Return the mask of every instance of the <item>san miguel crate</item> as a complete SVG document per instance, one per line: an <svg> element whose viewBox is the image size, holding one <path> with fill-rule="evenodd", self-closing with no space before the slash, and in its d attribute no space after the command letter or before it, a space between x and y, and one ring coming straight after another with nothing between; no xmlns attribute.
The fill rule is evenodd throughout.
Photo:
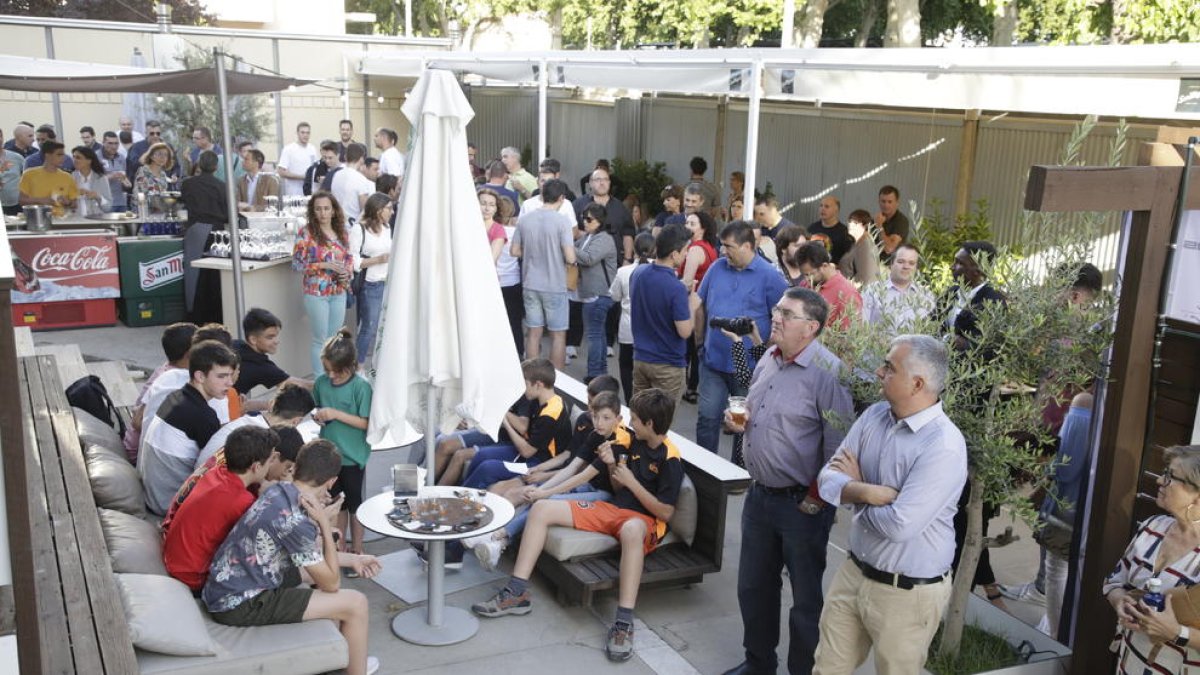
<svg viewBox="0 0 1200 675"><path fill-rule="evenodd" d="M164 325L185 319L183 290L184 266L182 239L169 237L148 238L122 238L118 240L118 255L120 264L121 298L118 307L119 317L128 326Z"/></svg>

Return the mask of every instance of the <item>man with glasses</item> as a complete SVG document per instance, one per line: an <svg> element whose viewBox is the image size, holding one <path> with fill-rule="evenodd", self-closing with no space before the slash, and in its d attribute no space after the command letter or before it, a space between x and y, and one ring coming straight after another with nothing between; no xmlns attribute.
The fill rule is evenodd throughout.
<svg viewBox="0 0 1200 675"><path fill-rule="evenodd" d="M118 136L115 132L108 131L103 134L103 140L98 156L105 169L105 175L109 181L112 199L111 210L115 212L123 212L127 210L127 202L126 191L132 188L132 184L126 174L126 164L127 158L121 147Z"/></svg>
<svg viewBox="0 0 1200 675"><path fill-rule="evenodd" d="M808 289L789 288L771 311L771 345L755 368L746 403L746 424L738 426L727 410L724 423L732 431L744 434L745 466L754 481L746 497L742 518L742 538L738 574L738 597L744 628L745 661L726 674L776 673L783 567L788 568L793 604L788 614L790 641L787 668L789 673L810 673L818 640L818 624L823 604L822 579L834 509L821 500L817 492L817 474L839 448L854 411L850 395L838 377L842 362L818 340L828 314L828 305L820 295Z"/></svg>
<svg viewBox="0 0 1200 675"><path fill-rule="evenodd" d="M612 179L609 170L598 166L592 173L590 183L591 194L585 194L574 201L573 205L576 215L576 222L582 226L582 214L588 204L595 203L604 206L606 210L604 229L614 237L617 250L623 264L631 263L634 258L633 240L638 232L628 209L619 199L615 199L611 192Z"/></svg>

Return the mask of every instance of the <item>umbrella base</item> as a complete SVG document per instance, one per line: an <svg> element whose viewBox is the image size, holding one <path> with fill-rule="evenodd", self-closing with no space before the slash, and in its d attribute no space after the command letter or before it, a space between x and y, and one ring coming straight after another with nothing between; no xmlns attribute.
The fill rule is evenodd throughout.
<svg viewBox="0 0 1200 675"><path fill-rule="evenodd" d="M479 626L478 619L468 611L453 607L444 607L442 625L437 627L429 625L427 607L419 607L402 612L395 617L392 623L392 631L397 637L414 644L426 646L444 646L459 643L472 637L477 633Z"/></svg>

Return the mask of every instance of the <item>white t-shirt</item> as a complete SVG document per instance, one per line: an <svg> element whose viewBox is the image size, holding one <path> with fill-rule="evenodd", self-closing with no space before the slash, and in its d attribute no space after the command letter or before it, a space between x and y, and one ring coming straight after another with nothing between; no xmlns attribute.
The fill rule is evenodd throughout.
<svg viewBox="0 0 1200 675"><path fill-rule="evenodd" d="M229 435L235 430L247 426L255 426L268 430L269 424L263 415L244 415L236 419L224 424L211 438L197 456L193 470L201 466L218 451L223 448Z"/></svg>
<svg viewBox="0 0 1200 675"><path fill-rule="evenodd" d="M354 259L355 269L361 269L362 260L386 253L390 253L392 246L392 233L390 227L384 225L378 234L371 232L359 222L349 232L349 242ZM372 283L386 281L389 267L387 263L365 267L366 273L365 280Z"/></svg>
<svg viewBox="0 0 1200 675"><path fill-rule="evenodd" d="M568 218L570 226L576 226L578 223L577 215L571 202L564 198L558 210L558 212ZM521 213L524 214L541 208L544 203L540 195L536 195L522 202L521 209Z"/></svg>
<svg viewBox="0 0 1200 675"><path fill-rule="evenodd" d="M506 239L496 263L498 278L501 287L515 286L521 282L521 274L518 259L512 256L510 249L513 237L517 228L513 226L504 226Z"/></svg>
<svg viewBox="0 0 1200 675"><path fill-rule="evenodd" d="M404 171L405 156L394 146L393 146L382 152L379 158L380 168L380 173L403 177Z"/></svg>
<svg viewBox="0 0 1200 675"><path fill-rule="evenodd" d="M361 208L358 195L372 195L376 190L373 182L356 169L351 167L346 167L334 176L331 186L331 192L338 201L348 219L352 218L357 221L361 215Z"/></svg>
<svg viewBox="0 0 1200 675"><path fill-rule="evenodd" d="M312 143L302 147L299 143L294 142L287 145L282 149L277 166L292 173L303 174L319 157L318 149ZM283 195L292 195L296 196L303 195L303 179L281 178L281 190Z"/></svg>

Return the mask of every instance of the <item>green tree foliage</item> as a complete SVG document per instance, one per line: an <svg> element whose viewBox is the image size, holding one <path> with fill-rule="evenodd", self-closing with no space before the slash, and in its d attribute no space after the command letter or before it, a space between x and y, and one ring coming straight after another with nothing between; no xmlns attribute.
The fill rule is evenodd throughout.
<svg viewBox="0 0 1200 675"><path fill-rule="evenodd" d="M666 173L666 165L662 162L649 163L643 160L628 161L618 157L611 160L614 177L618 179L625 188L627 194L636 195L642 204L643 214L647 216L654 215L662 211L661 191L673 181Z"/></svg>
<svg viewBox="0 0 1200 675"><path fill-rule="evenodd" d="M129 22L140 23L155 23L154 6L162 1L173 8L171 23L181 25L201 25L210 22L212 17L204 12L203 4L198 0L0 0L0 14Z"/></svg>
<svg viewBox="0 0 1200 675"><path fill-rule="evenodd" d="M157 118L162 122L165 139L181 152L189 145L193 129L198 126L208 127L212 132L216 141L220 143L221 125L219 97L210 95L191 95L174 94L163 96L163 100L155 103ZM268 137L273 124L273 117L263 104L263 95L244 95L229 98L229 120L231 133L234 138L260 141ZM180 60L183 68L210 68L213 64L213 53L191 47Z"/></svg>

